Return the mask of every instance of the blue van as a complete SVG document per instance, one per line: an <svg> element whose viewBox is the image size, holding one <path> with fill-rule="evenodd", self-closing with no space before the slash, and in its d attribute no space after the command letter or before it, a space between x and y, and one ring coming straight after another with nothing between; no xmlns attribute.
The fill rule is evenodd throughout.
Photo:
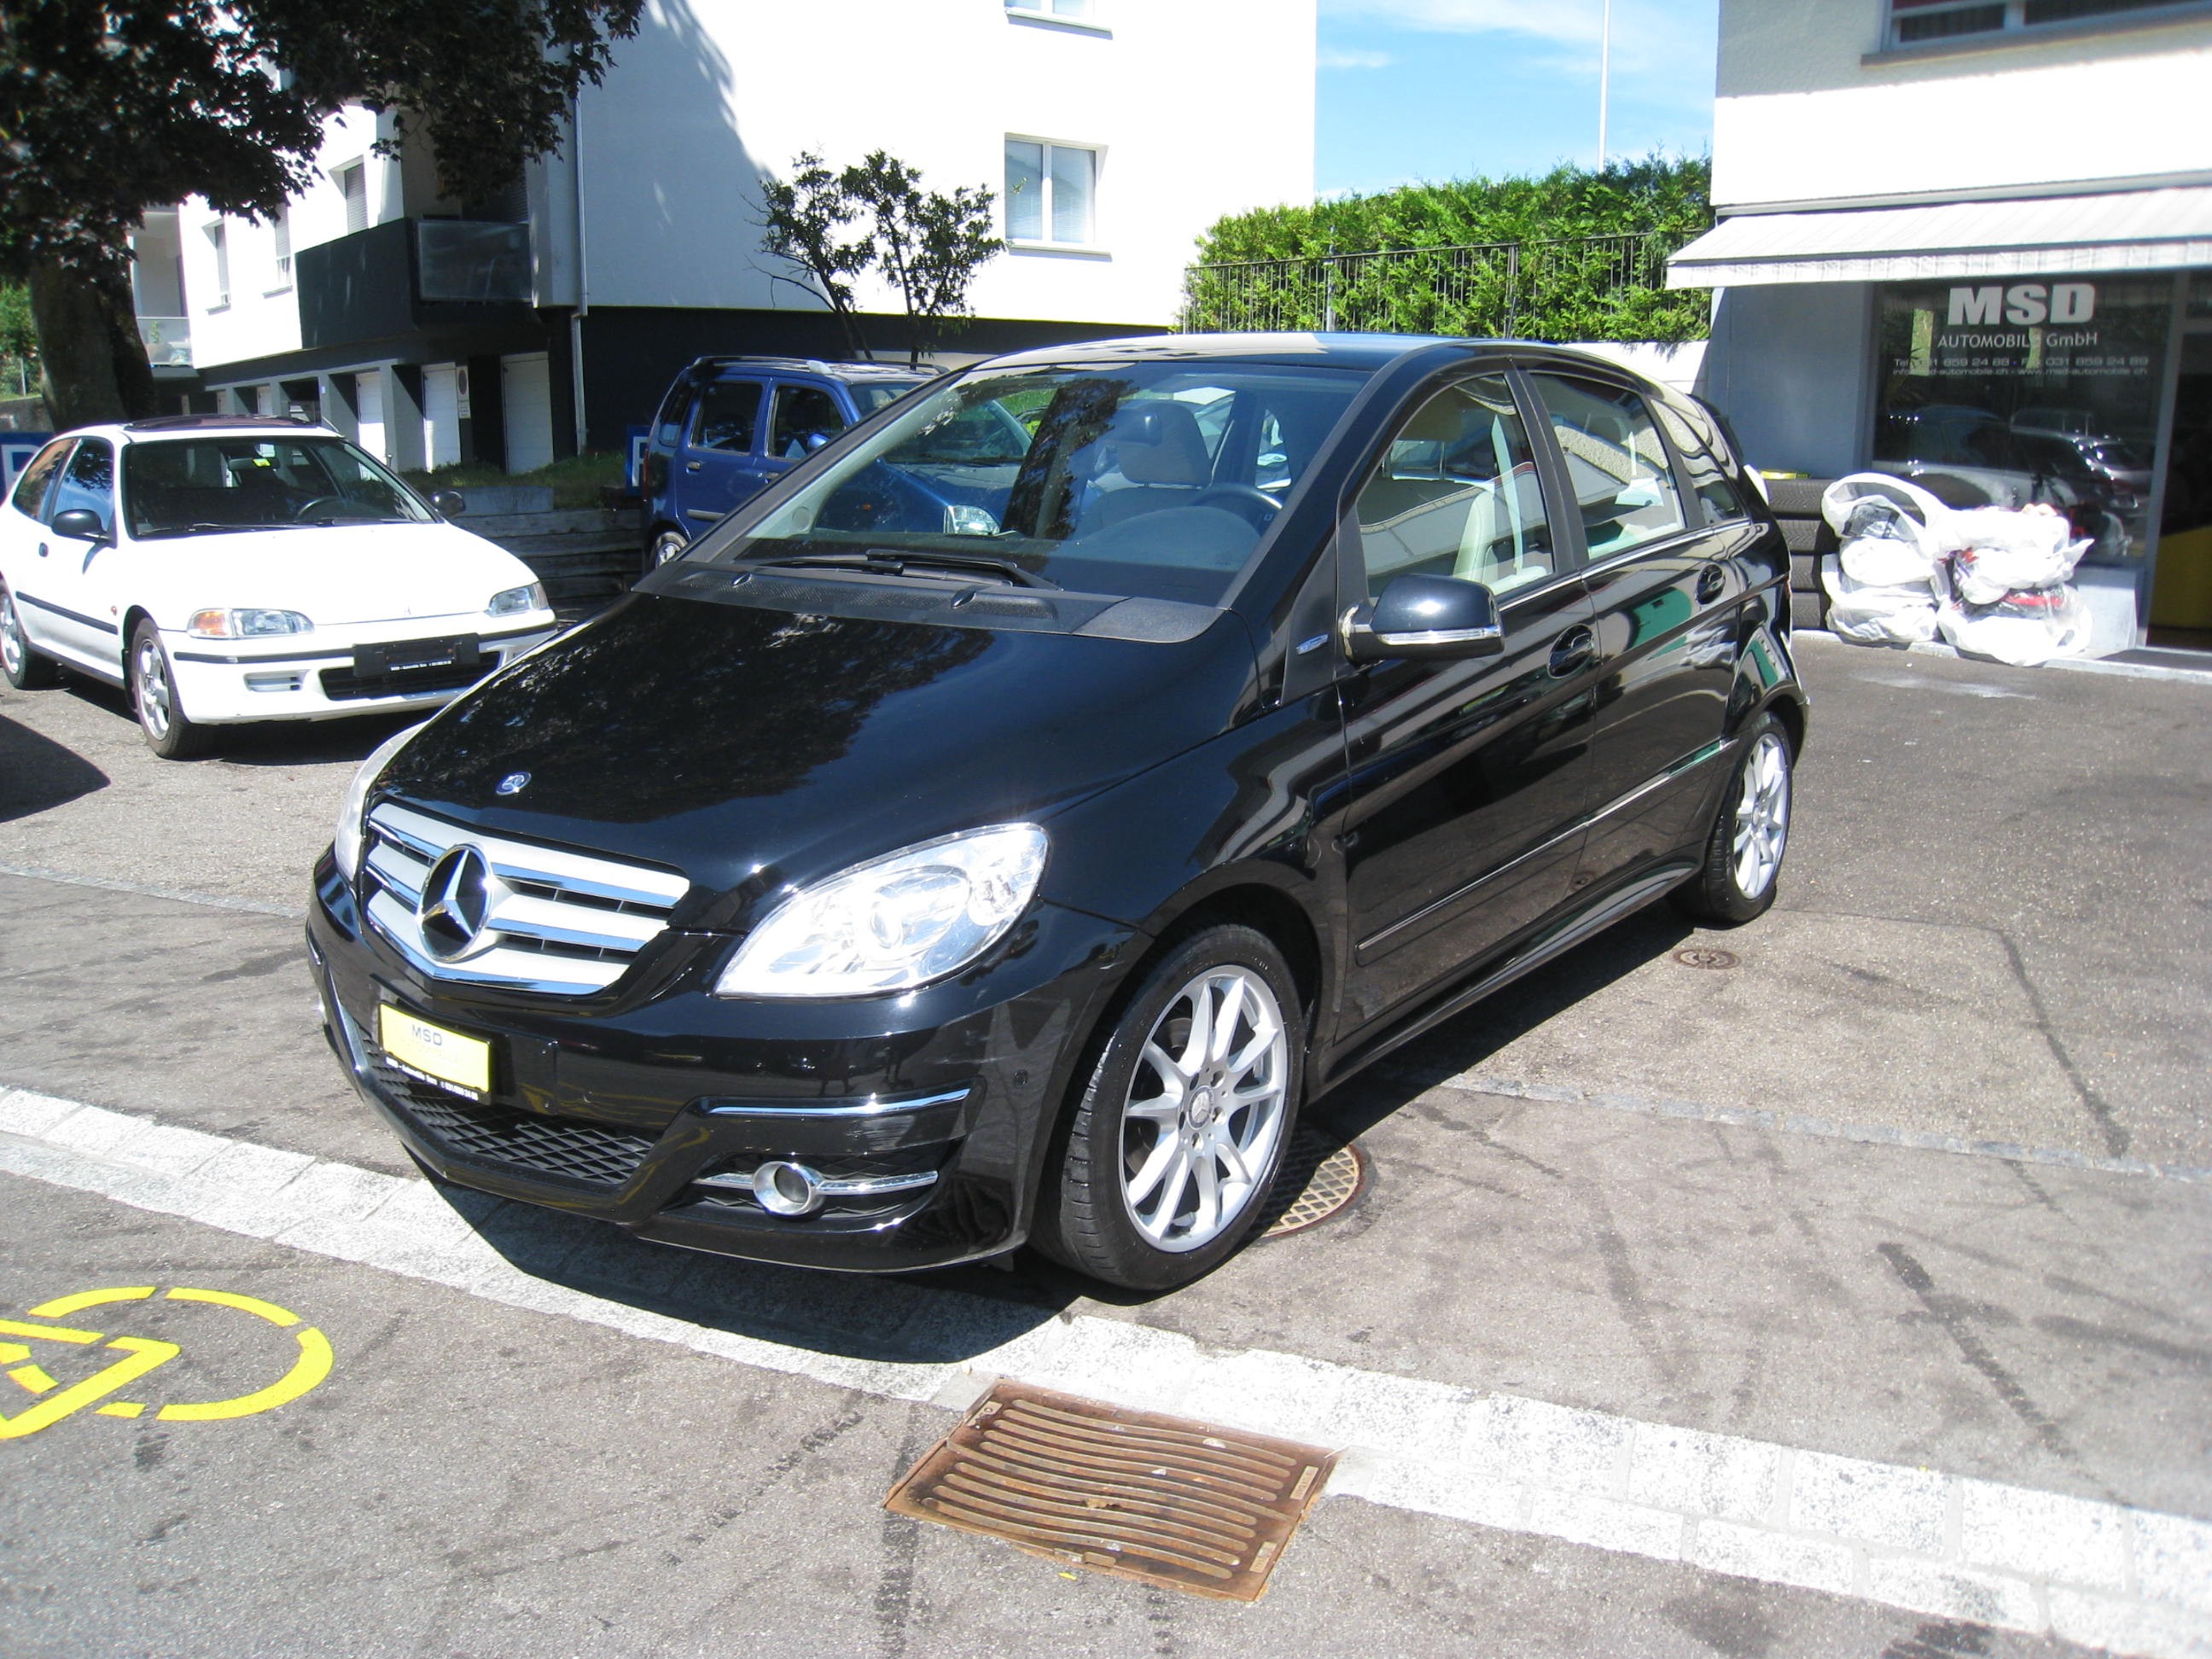
<svg viewBox="0 0 2212 1659"><path fill-rule="evenodd" d="M648 571L675 556L698 535L797 461L929 378L926 372L897 366L766 357L708 356L697 359L675 379L653 420L641 476L647 508L643 567Z"/></svg>

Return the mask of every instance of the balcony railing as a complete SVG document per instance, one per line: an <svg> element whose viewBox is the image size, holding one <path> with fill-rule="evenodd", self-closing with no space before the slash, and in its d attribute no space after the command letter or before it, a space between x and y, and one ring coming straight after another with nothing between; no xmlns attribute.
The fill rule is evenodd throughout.
<svg viewBox="0 0 2212 1659"><path fill-rule="evenodd" d="M151 367L190 368L194 366L188 318L140 315L137 322Z"/></svg>
<svg viewBox="0 0 2212 1659"><path fill-rule="evenodd" d="M419 296L431 301L498 302L528 301L532 297L532 272L527 222L426 220L417 222Z"/></svg>

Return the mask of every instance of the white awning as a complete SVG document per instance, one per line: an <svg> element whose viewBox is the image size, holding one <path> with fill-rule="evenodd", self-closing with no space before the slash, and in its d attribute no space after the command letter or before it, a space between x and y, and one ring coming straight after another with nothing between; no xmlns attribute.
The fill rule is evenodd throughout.
<svg viewBox="0 0 2212 1659"><path fill-rule="evenodd" d="M1838 283L2153 270L2212 265L2212 185L2043 198L1967 202L1925 206L1747 215L1728 218L1668 260L1668 286L1677 289L1783 283Z"/></svg>

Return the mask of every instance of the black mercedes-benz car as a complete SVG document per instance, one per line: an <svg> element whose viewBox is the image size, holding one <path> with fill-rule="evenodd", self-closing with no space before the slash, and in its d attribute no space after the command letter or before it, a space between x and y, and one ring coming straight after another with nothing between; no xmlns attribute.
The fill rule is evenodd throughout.
<svg viewBox="0 0 2212 1659"><path fill-rule="evenodd" d="M333 1044L360 1091L438 1176L678 1244L757 1259L866 1271L934 1267L1032 1244L1125 1287L1164 1288L1208 1271L1252 1231L1303 1102L1507 981L1664 894L1701 919L1745 921L1773 900L1807 713L1787 642L1789 554L1762 496L1707 409L1585 354L1521 343L1325 335L1134 338L1006 356L918 388L798 465L599 617L507 667L361 768L316 878L309 933Z"/></svg>

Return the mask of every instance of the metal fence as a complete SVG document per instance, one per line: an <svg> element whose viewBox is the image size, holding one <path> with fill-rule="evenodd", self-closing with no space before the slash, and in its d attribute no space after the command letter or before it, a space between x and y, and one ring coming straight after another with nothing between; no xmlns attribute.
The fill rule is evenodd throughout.
<svg viewBox="0 0 2212 1659"><path fill-rule="evenodd" d="M1704 337L1709 297L1702 291L1666 289L1666 259L1690 239L1690 233L1649 232L1565 240L1378 250L1310 258L1200 264L1188 270L1180 330L1189 332L1340 331L1579 339L1685 339Z"/></svg>

